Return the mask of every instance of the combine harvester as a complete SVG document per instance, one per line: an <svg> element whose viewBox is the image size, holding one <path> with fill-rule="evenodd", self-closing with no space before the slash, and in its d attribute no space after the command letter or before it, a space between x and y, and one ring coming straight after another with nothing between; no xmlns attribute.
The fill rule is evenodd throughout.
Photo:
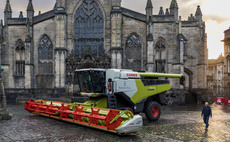
<svg viewBox="0 0 230 142"><path fill-rule="evenodd" d="M131 70L109 69L108 70L102 69L93 69L88 69L75 70L75 79L79 84L82 96L87 96L91 99L83 103L77 103L77 102L69 104L60 102L47 101L41 100L30 100L25 103L25 108L28 112L61 120L79 124L121 134L125 134L135 132L142 128L143 124L142 117L138 114L143 112L150 121L155 121L159 119L161 114L161 105L166 105L170 103L170 94L167 92L171 89L168 78L180 78L180 84L183 86L185 79L181 74L167 74L136 72Z"/></svg>

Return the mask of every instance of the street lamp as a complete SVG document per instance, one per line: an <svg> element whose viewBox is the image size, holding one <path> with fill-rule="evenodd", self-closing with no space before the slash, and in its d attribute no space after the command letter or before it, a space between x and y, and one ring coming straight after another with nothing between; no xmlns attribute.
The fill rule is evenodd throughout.
<svg viewBox="0 0 230 142"><path fill-rule="evenodd" d="M4 70L1 65L1 61L0 63L0 120L8 120L12 118L12 115L9 114L6 109L7 106L6 101L5 91L3 82L2 77L2 73ZM0 42L0 44L0 53L1 53L1 48L2 46ZM0 54L0 58L1 58L1 54Z"/></svg>

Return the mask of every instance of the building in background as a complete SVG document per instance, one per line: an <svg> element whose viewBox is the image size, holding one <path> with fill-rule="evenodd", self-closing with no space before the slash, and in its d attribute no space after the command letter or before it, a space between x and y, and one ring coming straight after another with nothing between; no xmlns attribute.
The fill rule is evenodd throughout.
<svg viewBox="0 0 230 142"><path fill-rule="evenodd" d="M217 59L209 59L208 62L208 66L207 85L210 90L210 94L213 94L213 97L222 97L229 98L230 96L230 28L224 31L224 39L221 41L224 42L224 55L221 54Z"/></svg>
<svg viewBox="0 0 230 142"><path fill-rule="evenodd" d="M224 42L224 80L223 78L224 82L224 96L222 97L230 97L230 28L226 30L225 29L224 34L225 34L223 42Z"/></svg>
<svg viewBox="0 0 230 142"><path fill-rule="evenodd" d="M153 14L153 5L151 0L147 0L146 11L146 15L121 7L121 0L57 0L54 8L47 12L36 15L33 6L32 0L29 0L27 7L27 16L24 17L22 11L18 17L12 17L12 9L9 0L6 0L6 4L4 12L4 22L0 26L0 35L3 39L1 42L3 46L1 59L5 71L3 75L8 94L11 93L25 92L34 94L47 92L45 94L60 94L77 92L74 82L74 70L77 68L85 68L90 67L105 68L132 69L136 71L145 71L183 74L187 77L185 88L188 92L197 92L202 95L207 89L207 66L208 62L207 47L207 36L205 30L205 23L202 18L202 13L199 5L194 16L192 13L187 20L182 21L178 11L179 7L176 0L171 1L169 8L164 9L161 7L158 14ZM173 89L184 89L179 83L178 78L171 80Z"/></svg>
<svg viewBox="0 0 230 142"><path fill-rule="evenodd" d="M210 96L212 93L214 98L220 97L224 97L224 56L222 54L217 58L219 59L209 59L208 62L208 70L207 79L208 87L210 92Z"/></svg>

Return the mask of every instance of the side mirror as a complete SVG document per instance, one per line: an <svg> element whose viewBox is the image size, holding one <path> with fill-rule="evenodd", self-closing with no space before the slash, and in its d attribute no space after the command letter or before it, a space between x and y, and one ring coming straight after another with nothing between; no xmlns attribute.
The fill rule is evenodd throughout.
<svg viewBox="0 0 230 142"><path fill-rule="evenodd" d="M185 85L185 77L183 75L180 79L180 85Z"/></svg>

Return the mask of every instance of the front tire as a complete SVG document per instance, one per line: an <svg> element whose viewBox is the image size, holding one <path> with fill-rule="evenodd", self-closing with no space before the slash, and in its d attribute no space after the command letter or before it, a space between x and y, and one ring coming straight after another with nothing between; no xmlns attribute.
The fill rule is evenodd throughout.
<svg viewBox="0 0 230 142"><path fill-rule="evenodd" d="M161 112L161 108L160 104L156 103L158 102L151 101L147 103L145 109L145 114L148 119L148 120L152 121L156 121L160 118Z"/></svg>

